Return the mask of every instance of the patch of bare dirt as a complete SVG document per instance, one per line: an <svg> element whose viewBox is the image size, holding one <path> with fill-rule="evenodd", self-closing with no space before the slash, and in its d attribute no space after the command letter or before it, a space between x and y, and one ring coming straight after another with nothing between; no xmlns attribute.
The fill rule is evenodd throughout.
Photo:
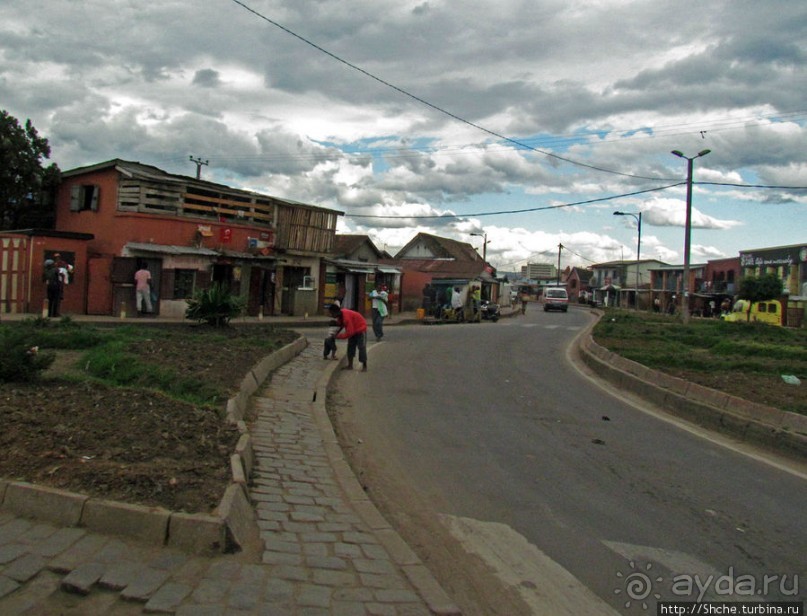
<svg viewBox="0 0 807 616"><path fill-rule="evenodd" d="M64 377L81 373L81 352L59 352L53 365L37 382L30 384L0 383L0 478L31 482L113 500L162 507L175 511L208 512L217 507L229 480L229 459L239 435L224 419L224 403L211 409L180 402L154 391L106 387L93 382L68 380ZM195 335L185 326L150 328L137 346L138 355L182 373L199 376L226 392L233 393L251 368L265 356L297 337L293 332L253 325L224 328L217 337ZM244 337L265 336L266 347L244 345Z"/></svg>

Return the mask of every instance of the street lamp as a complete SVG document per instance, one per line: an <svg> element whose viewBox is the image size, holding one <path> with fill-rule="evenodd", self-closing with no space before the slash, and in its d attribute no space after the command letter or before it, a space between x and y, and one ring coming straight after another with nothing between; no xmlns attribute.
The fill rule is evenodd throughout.
<svg viewBox="0 0 807 616"><path fill-rule="evenodd" d="M690 248L691 226L692 189L693 163L694 159L705 156L711 152L708 148L699 152L696 156L688 157L678 150L672 150L672 154L687 161L687 182L686 205L685 234L683 284L682 318L684 324L688 324L690 319L689 310L690 270Z"/></svg>
<svg viewBox="0 0 807 616"><path fill-rule="evenodd" d="M642 212L636 213L616 211L612 215L619 216L632 216L637 221L638 231L637 249L636 268L635 306L638 311L639 283L640 252L641 244L642 216Z"/></svg>
<svg viewBox="0 0 807 616"><path fill-rule="evenodd" d="M483 260L486 264L487 263L486 258L486 248L488 243L487 238L487 234L485 233L470 233L470 236L474 236L483 237Z"/></svg>

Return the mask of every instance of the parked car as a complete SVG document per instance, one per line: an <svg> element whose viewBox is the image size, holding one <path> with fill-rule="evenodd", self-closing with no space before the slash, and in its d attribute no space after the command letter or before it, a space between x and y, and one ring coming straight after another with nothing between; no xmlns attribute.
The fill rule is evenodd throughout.
<svg viewBox="0 0 807 616"><path fill-rule="evenodd" d="M544 290L544 311L555 310L559 310L564 312L568 311L569 300L567 290L562 287L549 287Z"/></svg>
<svg viewBox="0 0 807 616"><path fill-rule="evenodd" d="M762 322L774 325L783 326L783 315L781 303L776 300L771 300L756 302L752 304L747 300L739 299L734 305L731 311L720 316L723 320L731 322Z"/></svg>

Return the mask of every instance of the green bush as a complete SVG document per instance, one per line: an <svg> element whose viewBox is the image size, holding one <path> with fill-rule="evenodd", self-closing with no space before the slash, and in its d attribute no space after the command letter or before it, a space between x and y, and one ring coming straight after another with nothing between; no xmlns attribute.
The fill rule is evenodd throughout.
<svg viewBox="0 0 807 616"><path fill-rule="evenodd" d="M215 284L208 289L197 291L192 298L187 299L186 318L218 327L226 326L232 318L239 316L242 312L245 306L243 299L232 294L229 290L219 284Z"/></svg>
<svg viewBox="0 0 807 616"><path fill-rule="evenodd" d="M55 359L55 354L40 351L38 346L33 342L28 332L23 330L6 328L0 331L0 382L25 382L32 381L38 377L40 373L49 367Z"/></svg>

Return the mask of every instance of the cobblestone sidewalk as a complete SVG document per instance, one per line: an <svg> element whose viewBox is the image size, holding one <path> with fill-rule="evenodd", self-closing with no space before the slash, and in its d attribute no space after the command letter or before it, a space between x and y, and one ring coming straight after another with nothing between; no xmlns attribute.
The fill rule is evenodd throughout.
<svg viewBox="0 0 807 616"><path fill-rule="evenodd" d="M257 516L261 542L260 562L250 562L245 554L204 557L93 533L80 528L60 528L0 512L0 614L123 615L146 613L171 613L190 616L243 614L266 615L388 615L455 614L459 613L422 564L370 504L341 455L324 408L326 378L337 362L326 362L321 358L320 339L315 339L302 353L276 371L253 398L254 420L250 426L256 460L250 494Z"/></svg>

